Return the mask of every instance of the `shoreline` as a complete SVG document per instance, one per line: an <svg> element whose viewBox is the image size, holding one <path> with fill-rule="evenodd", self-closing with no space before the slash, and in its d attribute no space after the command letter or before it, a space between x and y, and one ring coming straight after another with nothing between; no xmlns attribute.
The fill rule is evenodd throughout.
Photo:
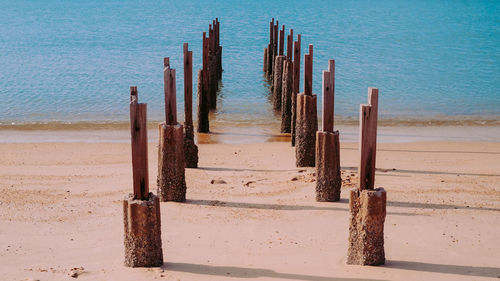
<svg viewBox="0 0 500 281"><path fill-rule="evenodd" d="M500 142L500 126L468 126L378 126L379 133L377 139L378 143L400 143L434 141L455 141L462 142L466 141L479 142ZM105 127L97 128L81 128L37 129L10 129L0 128L0 143L126 143L130 142L128 123L119 128L111 128ZM257 126L243 126L237 127L211 126L211 133L195 133L195 142L202 144L247 144L269 142L290 142L290 134L280 134L278 125L269 127ZM358 142L359 127L350 125L342 125L335 127L340 133L341 142ZM157 123L149 123L148 128L148 139L150 143L158 143L158 136Z"/></svg>

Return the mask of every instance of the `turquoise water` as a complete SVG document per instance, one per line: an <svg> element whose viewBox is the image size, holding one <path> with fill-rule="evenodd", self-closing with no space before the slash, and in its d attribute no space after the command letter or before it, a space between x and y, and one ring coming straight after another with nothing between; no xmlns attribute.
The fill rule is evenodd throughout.
<svg viewBox="0 0 500 281"><path fill-rule="evenodd" d="M201 67L201 35L216 16L221 20L221 44L223 48L223 86L219 94L218 109L212 118L225 126L264 126L278 123L269 103L269 94L262 71L263 51L268 41L268 22L272 16L302 36L302 50L306 50L308 44L314 44L314 70L313 91L321 95L321 71L327 68L327 59L336 59L336 120L356 120L360 103L366 103L367 86L380 88L380 119L397 121L412 120L500 120L500 1L240 1L82 1L1 1L0 34L0 93L3 103L0 118L2 124L66 122L128 122L129 85L138 85L140 101L148 103L148 120L161 120L163 116L163 56L170 56L172 68L177 68L178 113L183 111L182 44L188 41L193 52L195 70Z"/></svg>

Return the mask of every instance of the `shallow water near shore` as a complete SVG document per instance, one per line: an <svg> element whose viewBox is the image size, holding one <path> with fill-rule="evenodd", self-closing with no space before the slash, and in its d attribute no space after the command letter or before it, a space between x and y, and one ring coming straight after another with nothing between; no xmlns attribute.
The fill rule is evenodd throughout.
<svg viewBox="0 0 500 281"><path fill-rule="evenodd" d="M499 25L500 3L493 1L456 2L406 1L363 2L325 1L254 1L246 3L191 1L141 2L125 1L45 2L13 1L4 4L0 33L0 85L4 108L0 113L0 128L5 129L80 129L86 126L90 129L109 128L127 128L129 85L138 85L140 102L148 103L148 119L153 123L164 120L162 58L169 55L173 67L182 72L182 43L189 42L193 54L195 70L201 67L201 35L216 16L220 19L224 70L217 110L211 115L214 133L245 131L249 134L277 135L278 118L272 110L269 100L269 85L262 73L263 50L268 40L268 22L272 16L302 36L302 51L310 44L314 44L314 70L313 91L320 96L318 109L321 114L321 71L327 68L327 59L336 59L336 124L349 126L357 123L360 102L366 104L366 90L369 85L380 88L380 125L441 125L445 126L468 125L498 125L500 118L500 33ZM183 111L183 76L177 75L178 113Z"/></svg>

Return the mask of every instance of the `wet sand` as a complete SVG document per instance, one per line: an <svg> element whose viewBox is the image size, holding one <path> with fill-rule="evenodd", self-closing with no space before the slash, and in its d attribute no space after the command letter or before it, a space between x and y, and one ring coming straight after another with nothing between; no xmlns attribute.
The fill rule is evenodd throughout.
<svg viewBox="0 0 500 281"><path fill-rule="evenodd" d="M315 203L314 169L295 168L294 150L286 142L272 142L256 144L200 144L200 169L186 169L188 202L184 203L161 203L163 249L165 264L160 268L128 268L123 266L123 237L122 200L132 189L130 145L126 143L0 143L0 270L2 280L70 280L71 269L79 275L78 280L314 280L497 280L500 275L500 185L500 142L442 142L381 143L378 147L376 185L385 187L388 194L388 213L385 225L386 265L377 267L350 266L345 264L348 232L348 190L356 186L357 143L342 142L341 157L343 184L341 201L334 203ZM149 148L151 190L155 191L157 152L155 142ZM210 184L213 179L225 180L226 184Z"/></svg>

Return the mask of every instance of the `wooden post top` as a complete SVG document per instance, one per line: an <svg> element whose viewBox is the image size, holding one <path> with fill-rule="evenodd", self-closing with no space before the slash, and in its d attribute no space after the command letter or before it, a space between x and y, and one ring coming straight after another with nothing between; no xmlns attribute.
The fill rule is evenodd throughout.
<svg viewBox="0 0 500 281"><path fill-rule="evenodd" d="M309 54L305 54L304 57L304 94L307 95L312 95L312 80L313 74L312 76L313 70L313 46L311 43L309 46Z"/></svg>
<svg viewBox="0 0 500 281"><path fill-rule="evenodd" d="M138 103L138 93L137 86L130 86L130 102L133 103Z"/></svg>
<svg viewBox="0 0 500 281"><path fill-rule="evenodd" d="M176 70L170 68L169 59L168 57L164 59L164 85L165 103L165 107L166 125L177 125L176 99L176 81L175 83Z"/></svg>

